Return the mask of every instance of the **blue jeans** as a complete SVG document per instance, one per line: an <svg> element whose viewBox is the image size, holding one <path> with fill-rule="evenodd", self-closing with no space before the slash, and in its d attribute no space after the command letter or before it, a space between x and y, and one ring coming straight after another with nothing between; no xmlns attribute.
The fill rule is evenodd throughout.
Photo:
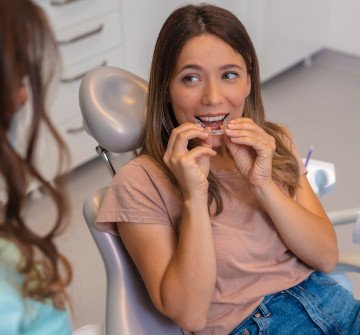
<svg viewBox="0 0 360 335"><path fill-rule="evenodd" d="M345 335L360 335L360 301L355 300L349 292L341 286L337 284L335 280L328 275L320 272L314 272L305 280L296 286L278 293L266 296L263 301L250 316L234 329L229 335L321 335L336 335L340 334Z"/></svg>

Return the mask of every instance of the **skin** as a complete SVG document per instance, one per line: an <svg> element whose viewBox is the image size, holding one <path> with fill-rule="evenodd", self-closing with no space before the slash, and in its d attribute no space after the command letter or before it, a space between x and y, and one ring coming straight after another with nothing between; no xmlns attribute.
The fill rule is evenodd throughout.
<svg viewBox="0 0 360 335"><path fill-rule="evenodd" d="M15 96L16 101L16 105L17 109L19 109L26 103L28 99L28 95L23 81L20 81L19 85L18 86L16 97Z"/></svg>
<svg viewBox="0 0 360 335"><path fill-rule="evenodd" d="M207 207L208 174L210 169L237 169L247 182L250 189L257 198L259 203L268 213L281 237L292 252L310 266L321 271L330 272L337 263L338 251L334 230L305 176L301 176L300 187L295 200L283 193L271 178L272 160L275 149L275 140L250 119L242 118L246 98L250 92L251 83L243 58L227 44L213 35L206 34L193 38L187 42L179 55L169 89L169 99L180 126L173 130L164 157L164 161L174 174L183 190L183 210L179 238L171 227L156 225L138 225L130 223L118 223L119 232L128 250L140 272L154 304L163 313L171 318L183 329L195 331L201 329L205 326L216 278L216 264L211 225ZM223 136L210 136L202 127L194 123L195 116L211 116L222 115L230 113L231 119ZM195 139L201 144L190 150L187 149L188 141Z"/></svg>

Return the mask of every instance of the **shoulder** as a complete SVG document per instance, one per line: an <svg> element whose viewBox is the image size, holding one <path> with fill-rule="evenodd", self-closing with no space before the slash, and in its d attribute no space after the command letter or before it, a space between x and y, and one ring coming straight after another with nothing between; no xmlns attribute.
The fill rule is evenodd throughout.
<svg viewBox="0 0 360 335"><path fill-rule="evenodd" d="M119 170L107 190L101 202L101 206L96 219L96 225L100 230L104 230L116 234L116 229L113 225L109 226L108 223L119 222L127 222L150 223L170 224L170 217L172 217L173 209L178 202L178 191L158 164L146 156L140 156L129 162Z"/></svg>
<svg viewBox="0 0 360 335"><path fill-rule="evenodd" d="M150 203L154 203L158 204L170 201L177 193L176 187L172 183L170 179L162 169L159 164L147 156L143 155L130 161L119 170L108 188L108 189L102 202L102 208L108 207L109 208L122 204L128 208L137 204L140 206Z"/></svg>
<svg viewBox="0 0 360 335"><path fill-rule="evenodd" d="M158 183L167 184L171 181L169 179L158 163L146 155L142 155L130 161L118 170L111 184L111 187L123 187L130 184L132 185L141 184L144 186L149 183L153 183L158 184Z"/></svg>
<svg viewBox="0 0 360 335"><path fill-rule="evenodd" d="M162 175L164 175L164 173L161 168L159 164L150 157L146 155L141 155L131 160L120 169L119 171L125 171L129 172L133 171L135 172L140 170L148 172L155 173Z"/></svg>
<svg viewBox="0 0 360 335"><path fill-rule="evenodd" d="M0 333L9 335L14 334L18 334L19 329L23 318L25 308L20 292L8 277L0 274L0 294L1 298L0 305ZM0 273L2 270L0 268Z"/></svg>
<svg viewBox="0 0 360 335"><path fill-rule="evenodd" d="M19 250L14 243L7 239L3 238L0 237L0 264L2 268L6 267L10 269L11 268L16 269L17 265L21 260L21 254Z"/></svg>
<svg viewBox="0 0 360 335"><path fill-rule="evenodd" d="M22 285L23 279L21 275L18 270L18 266L21 261L21 254L19 250L14 243L4 238L0 238L0 296L2 297L5 291L10 294L7 296L15 296L19 294L19 290Z"/></svg>
<svg viewBox="0 0 360 335"><path fill-rule="evenodd" d="M16 334L24 312L24 304L20 293L21 277L17 270L17 265L20 259L20 252L13 243L4 238L0 238L0 294L1 298L0 305L0 329L6 334Z"/></svg>
<svg viewBox="0 0 360 335"><path fill-rule="evenodd" d="M18 265L22 257L20 252L14 243L4 238L0 238L0 330L0 334L14 335L19 334L20 328L27 333L27 327L31 328L33 332L35 327L40 332L46 323L47 334L71 334L71 320L69 310L58 310L49 302L42 302L23 297L21 290L23 279L22 275L18 271Z"/></svg>
<svg viewBox="0 0 360 335"><path fill-rule="evenodd" d="M57 309L49 302L43 302L35 300L31 298L24 297L21 293L21 288L16 285L16 281L12 275L3 271L4 269L0 264L0 334L15 335L21 334L40 333L46 328L46 334L66 335L71 334L72 330L70 313L68 309L62 310Z"/></svg>

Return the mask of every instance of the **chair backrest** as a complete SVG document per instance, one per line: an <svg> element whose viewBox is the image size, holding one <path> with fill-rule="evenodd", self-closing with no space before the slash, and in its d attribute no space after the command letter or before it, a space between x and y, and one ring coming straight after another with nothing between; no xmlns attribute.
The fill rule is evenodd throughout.
<svg viewBox="0 0 360 335"><path fill-rule="evenodd" d="M170 320L158 312L151 302L146 289L137 271L119 237L99 231L94 226L95 219L103 196L106 191L105 187L95 191L86 198L83 205L83 212L85 220L102 256L106 268L107 282L106 318L105 325L106 335L161 335L182 334L181 330ZM115 67L106 66L93 69L85 76L80 87L79 99L85 127L100 145L112 152L126 152L135 149L143 130L145 115L145 103L147 88L147 84L144 80L129 72Z"/></svg>
<svg viewBox="0 0 360 335"><path fill-rule="evenodd" d="M85 127L88 133L102 146L111 152L120 153L132 151L136 148L138 140L143 133L146 111L145 105L147 90L147 82L143 79L125 70L110 66L101 66L90 71L86 74L81 83L79 93L79 101Z"/></svg>

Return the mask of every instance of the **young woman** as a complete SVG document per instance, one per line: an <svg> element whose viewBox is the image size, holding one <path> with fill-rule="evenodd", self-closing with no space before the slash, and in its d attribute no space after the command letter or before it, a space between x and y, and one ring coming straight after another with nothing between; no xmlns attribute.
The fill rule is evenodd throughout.
<svg viewBox="0 0 360 335"><path fill-rule="evenodd" d="M58 145L60 157L65 158L67 154L62 141L45 113L47 89L52 79L58 60L55 40L44 13L41 9L29 0L0 0L0 177L5 188L6 198L5 202L0 204L0 334L8 335L45 334L67 335L72 333L71 321L65 289L71 278L71 270L69 262L59 253L53 239L63 230L68 207L61 192L61 179L57 179L58 186L54 186L43 179L34 163L40 124L46 126ZM53 201L57 211L57 216L45 234L38 234L33 228L28 226L22 210L26 201L26 190L30 179L37 180ZM26 134L27 141L24 154L14 146L12 132L15 127L14 122L16 115L28 99L31 98L31 121L28 129L22 129Z"/></svg>
<svg viewBox="0 0 360 335"><path fill-rule="evenodd" d="M104 198L97 222L99 229L117 230L139 271L155 306L187 332L198 334L358 334L360 330L359 304L325 273L333 270L338 260L338 250L334 229L306 178L306 170L287 130L264 119L264 108L261 100L258 63L253 45L244 27L235 16L226 10L206 4L185 6L173 12L162 27L155 48L150 77L145 132L138 157L119 170Z"/></svg>

